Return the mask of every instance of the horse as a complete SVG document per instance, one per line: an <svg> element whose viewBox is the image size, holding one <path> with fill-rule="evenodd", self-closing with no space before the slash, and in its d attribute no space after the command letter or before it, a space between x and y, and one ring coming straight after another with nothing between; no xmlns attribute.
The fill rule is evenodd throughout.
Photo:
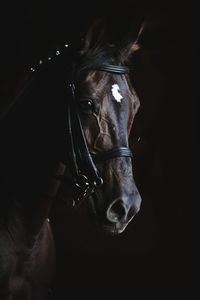
<svg viewBox="0 0 200 300"><path fill-rule="evenodd" d="M45 60L40 60L38 65L31 67L28 77L17 95L1 113L1 165L0 236L0 300L40 300L49 299L50 295L49 289L52 281L56 260L54 240L49 220L52 207L60 192L74 208L79 207L83 202L87 202L102 232L109 235L117 235L122 233L130 222L139 211L142 200L133 176L133 153L130 138L132 134L134 119L140 105L139 99L135 91L129 74L130 70L129 66L131 57L138 47L136 39L120 47L105 41L105 30L102 30L102 24L98 22L88 30L81 48L76 51L66 43L63 47L63 52L59 50Z"/></svg>

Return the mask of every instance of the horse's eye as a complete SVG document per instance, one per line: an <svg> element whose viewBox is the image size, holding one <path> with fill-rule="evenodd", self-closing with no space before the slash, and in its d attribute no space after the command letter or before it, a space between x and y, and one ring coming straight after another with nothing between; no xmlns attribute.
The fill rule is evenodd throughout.
<svg viewBox="0 0 200 300"><path fill-rule="evenodd" d="M97 113L96 104L94 100L88 99L82 99L79 101L79 105L82 111L85 112L93 112Z"/></svg>

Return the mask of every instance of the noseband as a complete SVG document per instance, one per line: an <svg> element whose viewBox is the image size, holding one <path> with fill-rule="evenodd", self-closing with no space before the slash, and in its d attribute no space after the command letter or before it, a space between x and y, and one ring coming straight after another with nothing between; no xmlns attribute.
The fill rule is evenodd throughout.
<svg viewBox="0 0 200 300"><path fill-rule="evenodd" d="M103 184L103 180L100 175L96 166L96 163L98 163L118 157L133 157L132 150L127 147L115 147L109 150L101 152L94 154L89 151L83 130L78 110L78 100L76 96L75 90L75 86L72 80L67 86L68 95L69 97L69 103L67 109L67 116L66 139L68 156L66 160L69 165L70 170L73 176L73 180L75 184L76 189L78 193L78 198L75 200L73 200L73 206L79 205L83 200L87 198L98 188ZM127 67L107 64L100 67L95 70L109 72L117 74L125 74L129 73L129 69ZM60 176L60 179L64 181L69 181L65 176Z"/></svg>

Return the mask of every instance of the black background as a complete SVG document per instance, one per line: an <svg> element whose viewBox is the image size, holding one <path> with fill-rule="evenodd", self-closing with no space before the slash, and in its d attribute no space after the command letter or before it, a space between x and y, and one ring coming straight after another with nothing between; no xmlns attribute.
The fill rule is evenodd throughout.
<svg viewBox="0 0 200 300"><path fill-rule="evenodd" d="M74 299L79 291L90 297L94 292L104 297L106 289L113 295L116 291L133 294L137 291L147 291L156 297L158 286L162 286L161 299L174 288L177 293L186 292L184 282L189 280L197 263L195 259L196 245L196 207L198 196L195 175L197 168L197 122L199 106L199 79L198 10L194 3L143 1L87 1L67 2L51 1L38 2L34 1L7 3L1 10L1 93L3 101L13 90L19 78L29 64L47 54L49 49L64 41L75 43L96 17L105 15L110 25L111 35L115 40L131 29L135 35L144 17L152 16L162 21L159 29L146 37L143 42L148 52L143 52L136 62L135 82L138 94L144 103L153 103L156 107L151 112L156 118L150 118L141 113L138 117L139 124L145 124L143 132L149 143L140 155L138 159L142 167L142 171L138 171L138 183L143 195L143 203L141 212L129 226L124 234L119 237L109 239L97 234L87 218L85 208L77 212L65 212L64 207L55 206L52 215L52 224L55 235L58 257L58 264L55 282L56 299L61 299L62 294L74 293ZM154 178L151 177L151 159L155 149L154 145L158 145L159 153L158 159L159 170L154 170ZM91 290L91 286L96 287L95 291ZM142 164L142 153L145 158ZM143 179L147 173L147 179Z"/></svg>

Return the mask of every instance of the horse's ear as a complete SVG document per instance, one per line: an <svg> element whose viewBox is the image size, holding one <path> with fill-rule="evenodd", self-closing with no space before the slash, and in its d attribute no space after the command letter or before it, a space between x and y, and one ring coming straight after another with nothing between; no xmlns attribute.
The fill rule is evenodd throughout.
<svg viewBox="0 0 200 300"><path fill-rule="evenodd" d="M106 29L106 25L105 18L103 17L98 19L90 26L90 27L86 33L83 44L83 47L82 52L86 52L90 49L94 49L107 41Z"/></svg>
<svg viewBox="0 0 200 300"><path fill-rule="evenodd" d="M130 41L126 47L125 46L124 56L128 57L132 55L139 50L143 50L154 51L158 49L160 47L161 43L164 44L164 38L166 37L166 33L165 24L161 24L161 20L156 18L152 19L151 18L145 20L140 27L138 31L138 33L135 40L131 42Z"/></svg>
<svg viewBox="0 0 200 300"><path fill-rule="evenodd" d="M144 29L146 25L145 26L145 22L143 22L139 29L139 30L135 39L133 40L135 41L129 41L125 47L123 48L122 52L124 59L125 60L126 60L136 52L140 50L142 48L142 44L140 42L141 37L143 34Z"/></svg>

